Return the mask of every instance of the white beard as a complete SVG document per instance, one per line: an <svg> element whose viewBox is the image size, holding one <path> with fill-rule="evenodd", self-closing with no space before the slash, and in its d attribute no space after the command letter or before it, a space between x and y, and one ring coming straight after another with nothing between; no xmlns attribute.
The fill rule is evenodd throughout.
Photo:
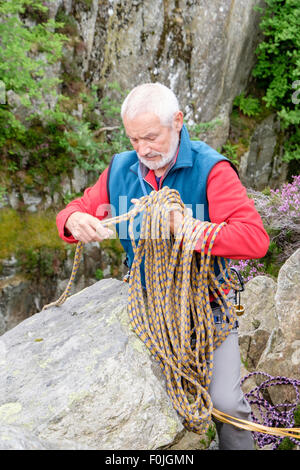
<svg viewBox="0 0 300 470"><path fill-rule="evenodd" d="M137 154L139 159L145 166L151 170L157 170L164 167L169 164L175 155L175 153L177 149L179 141L179 137L176 131L172 130L170 145L170 149L167 153L163 153L153 152L147 156L150 157L161 156L161 157L160 161L156 162L152 162L145 158L140 156L141 155Z"/></svg>

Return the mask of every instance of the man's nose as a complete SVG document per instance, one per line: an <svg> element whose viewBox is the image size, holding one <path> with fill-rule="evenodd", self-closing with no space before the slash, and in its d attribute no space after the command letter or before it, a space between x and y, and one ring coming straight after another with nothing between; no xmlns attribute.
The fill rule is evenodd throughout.
<svg viewBox="0 0 300 470"><path fill-rule="evenodd" d="M144 141L140 140L142 141L139 141L138 146L137 153L143 157L144 156L145 156L151 152L151 149L148 142Z"/></svg>

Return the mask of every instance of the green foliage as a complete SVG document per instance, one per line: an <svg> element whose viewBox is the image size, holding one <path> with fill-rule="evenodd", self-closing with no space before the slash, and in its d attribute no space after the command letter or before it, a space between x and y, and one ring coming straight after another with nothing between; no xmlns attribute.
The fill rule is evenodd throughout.
<svg viewBox="0 0 300 470"><path fill-rule="evenodd" d="M238 145L234 145L229 142L229 141L225 144L224 144L221 150L221 153L226 156L229 160L231 160L234 165L238 166L239 164L238 157L237 153Z"/></svg>
<svg viewBox="0 0 300 470"><path fill-rule="evenodd" d="M47 100L51 96L58 98L56 90L59 80L50 76L47 70L61 58L63 44L67 41L67 37L53 31L58 24L46 18L47 9L41 0L17 0L13 2L0 2L0 14L1 18L0 27L1 46L0 51L0 79L5 85L6 92L13 91L17 108L24 110L22 120L18 111L13 111L7 103L0 105L0 146L2 157L1 170L13 173L22 168L22 156L28 156L28 152L33 153L29 157L29 166L35 166L40 145L45 144L50 147L49 143L44 141L40 127L40 123L43 119L48 108ZM27 128L26 122L35 119L39 124L37 133L34 125ZM25 14L35 21L28 27L22 19Z"/></svg>
<svg viewBox="0 0 300 470"><path fill-rule="evenodd" d="M203 449L208 449L213 440L215 439L216 435L216 431L215 424L212 422L209 426L206 432L206 433L200 441L199 441L200 443L203 447Z"/></svg>
<svg viewBox="0 0 300 470"><path fill-rule="evenodd" d="M63 201L65 205L66 205L72 201L73 200L82 196L82 193L69 192L65 194L64 193Z"/></svg>
<svg viewBox="0 0 300 470"><path fill-rule="evenodd" d="M233 102L233 106L236 106L243 114L247 116L252 117L259 115L261 112L261 107L259 99L251 96L246 97L244 91L242 94L236 97L235 98Z"/></svg>
<svg viewBox="0 0 300 470"><path fill-rule="evenodd" d="M26 249L22 247L17 250L16 255L18 260L18 264L23 273L30 279L34 278L49 277L54 275L58 273L59 266L61 263L62 255L63 251L56 250L46 247L40 247L37 249L33 249L31 246Z"/></svg>
<svg viewBox="0 0 300 470"><path fill-rule="evenodd" d="M95 274L95 278L98 280L102 280L104 276L103 271L103 270L99 268L99 269L96 270Z"/></svg>
<svg viewBox="0 0 300 470"><path fill-rule="evenodd" d="M103 155L100 152L100 146L94 138L88 122L81 122L66 115L66 128L64 135L64 144L66 153L71 156L76 163L77 166L87 171L93 171L102 172L108 164L109 160L102 159Z"/></svg>
<svg viewBox="0 0 300 470"><path fill-rule="evenodd" d="M51 188L52 194L60 190L60 180L66 174L71 174L73 168L77 166L96 175L103 171L109 163L113 154L122 151L130 145L122 125L118 107L109 110L110 120L113 115L115 121L118 125L106 128L107 117L110 100L106 97L104 103L97 98L97 89L94 88L79 94L78 101L82 106L83 110L80 118L71 114L73 104L68 97L60 97L53 111L49 109L44 112L43 123L39 117L31 121L31 126L27 129L15 118L11 112L7 113L13 125L3 116L2 135L0 129L0 149L2 143L2 160L0 164L0 169L4 172L8 172L11 177L20 170L24 170L32 179L32 186L42 190L46 186ZM1 123L1 110L0 112L0 125Z"/></svg>
<svg viewBox="0 0 300 470"><path fill-rule="evenodd" d="M264 39L259 45L256 52L258 59L252 74L258 79L261 86L266 92L263 98L267 107L277 112L281 119L283 129L287 130L288 139L285 145L284 161L289 161L300 158L300 137L299 126L300 122L299 93L297 85L299 89L300 65L300 30L299 26L300 4L298 0L266 0L266 9L256 8L264 14L260 25L264 35Z"/></svg>
<svg viewBox="0 0 300 470"><path fill-rule="evenodd" d="M36 12L45 13L47 9L41 0L15 0L12 2L1 2L0 7L0 15L2 19L0 23L0 35L1 39L0 56L0 78L5 85L7 90L12 90L19 96L20 102L23 106L28 107L32 106L34 100L38 100L40 108L45 106L45 95L52 93L56 93L55 88L59 81L57 78L51 77L46 73L49 65L55 64L61 56L63 43L67 40L67 37L59 33L53 33L54 28L58 26L53 19L49 19L45 22L39 23L29 27L25 25L20 16L29 7Z"/></svg>
<svg viewBox="0 0 300 470"><path fill-rule="evenodd" d="M295 426L298 427L300 426L300 405L298 405L294 413Z"/></svg>
<svg viewBox="0 0 300 470"><path fill-rule="evenodd" d="M201 140L202 136L203 135L208 131L214 130L218 126L222 125L222 120L220 119L214 119L214 120L206 122L202 122L191 125L189 125L185 120L185 124L188 128L189 133L191 140Z"/></svg>
<svg viewBox="0 0 300 470"><path fill-rule="evenodd" d="M254 76L265 80L268 87L264 99L269 107L271 106L277 109L291 102L292 87L292 83L300 78L300 34L299 25L300 5L298 0L266 0L267 6L260 25L265 37L264 41L260 43L257 49L258 61L256 66L253 72Z"/></svg>
<svg viewBox="0 0 300 470"><path fill-rule="evenodd" d="M215 439L216 435L216 429L214 424L210 424L206 433L209 443Z"/></svg>
<svg viewBox="0 0 300 470"><path fill-rule="evenodd" d="M5 195L6 195L7 190L5 186L1 185L0 186L0 203L3 203Z"/></svg>
<svg viewBox="0 0 300 470"><path fill-rule="evenodd" d="M124 151L124 149L131 148L131 145L124 129L120 114L121 110L121 105L129 90L122 90L117 82L113 82L107 85L111 95L104 96L100 102L100 107L103 123L107 123L112 129L106 140L101 141L101 151L103 158L109 161L112 155Z"/></svg>
<svg viewBox="0 0 300 470"><path fill-rule="evenodd" d="M283 252L282 248L276 238L280 235L280 231L269 227L265 225L265 228L270 238L270 242L269 246L268 251L264 258L260 259L263 265L263 274L265 273L269 275L275 279L277 279L278 275L281 265L278 261L280 259Z"/></svg>
<svg viewBox="0 0 300 470"><path fill-rule="evenodd" d="M290 162L294 160L299 162L300 158L300 129L298 124L297 126L299 127L290 126L289 130L290 129L294 129L294 133L293 131L290 132L290 136L288 140L285 142L284 147L285 152L284 155L283 160L286 162Z"/></svg>
<svg viewBox="0 0 300 470"><path fill-rule="evenodd" d="M64 118L67 125L64 135L66 142L65 148L68 155L72 155L77 165L87 171L102 172L108 165L113 154L118 153L129 147L129 141L126 135L121 121L120 112L121 103L124 95L117 83L112 83L108 86L113 92L115 96L110 97L106 96L99 101L97 94L98 90L94 87L84 93L80 93L80 98L83 104L83 115L80 121L65 113ZM110 132L106 135L106 129ZM116 124L111 127L111 123ZM106 127L107 122L110 126Z"/></svg>
<svg viewBox="0 0 300 470"><path fill-rule="evenodd" d="M278 450L291 450L295 449L296 445L296 444L287 437L285 438L284 438L278 447ZM300 423L300 406L297 406L297 407L294 412L294 427L299 427ZM299 443L300 445L300 440Z"/></svg>
<svg viewBox="0 0 300 470"><path fill-rule="evenodd" d="M293 450L295 448L295 444L287 437L285 437L280 444L277 449L280 450Z"/></svg>
<svg viewBox="0 0 300 470"><path fill-rule="evenodd" d="M64 30L64 23L47 19L48 10L41 0L18 0L13 2L0 2L0 16L6 20L0 22L0 80L5 84L6 92L10 90L14 93L14 109L7 103L0 105L0 148L1 154L0 169L6 180L11 182L22 192L24 182L19 178L22 173L31 179L30 189L42 190L46 187L52 196L54 192L60 192L60 181L66 174L71 175L73 168L77 166L97 175L105 169L113 154L123 150L129 143L122 126L119 113L122 92L117 84L110 84L111 96L98 101L100 92L96 87L86 88L76 75L76 66L72 77L68 74L70 89L74 88L74 82L78 83L75 93L65 96L57 92L57 85L61 80L50 78L48 71L52 64L60 60L64 66L63 47L68 37L60 32ZM50 107L48 103L51 94L56 105ZM115 126L110 130L105 130L113 119ZM31 20L30 24L23 19L29 16ZM59 14L59 18L66 19L66 15ZM78 105L83 110L78 113ZM3 175L0 184L4 184ZM73 27L72 34L76 32Z"/></svg>

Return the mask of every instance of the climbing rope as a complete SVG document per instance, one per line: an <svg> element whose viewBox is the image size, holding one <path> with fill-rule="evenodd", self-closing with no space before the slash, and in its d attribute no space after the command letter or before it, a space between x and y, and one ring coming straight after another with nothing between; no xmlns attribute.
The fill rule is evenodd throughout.
<svg viewBox="0 0 300 470"><path fill-rule="evenodd" d="M300 438L300 429L292 428L276 428L232 417L214 408L208 390L212 377L214 349L223 342L235 324L235 309L222 290L239 288L229 276L228 259L223 267L220 258L210 255L216 237L226 223L217 224L209 222L200 222L185 213L185 207L177 191L165 187L159 191L153 191L150 195L140 198L132 210L121 216L102 221L103 226L107 227L129 219L129 233L134 252L134 260L130 270L128 301L128 312L131 325L136 333L144 343L160 366L165 376L167 392L175 409L183 419L186 428L197 433L205 432L209 426L211 416L240 428L260 433L286 437ZM80 241L77 245L71 277L66 289L58 300L47 305L43 308L61 305L69 295L80 260L83 245ZM182 225L175 236L169 234L169 213L176 208L185 214ZM211 293L221 309L221 329L216 329L210 302ZM142 212L141 234L137 245L134 236L134 218ZM141 281L141 264L144 260L147 303ZM217 261L224 283L219 282L215 274L215 259ZM194 250L198 240L202 240L200 253ZM208 238L212 234L206 254L205 249Z"/></svg>
<svg viewBox="0 0 300 470"><path fill-rule="evenodd" d="M300 385L300 380L279 376L272 376L264 372L258 371L254 371L243 377L240 384L242 384L250 378L255 377L259 378L264 377L263 381L249 392L245 393L245 397L251 406L251 418L253 422L260 422L270 427L276 427L280 426L284 428L286 426L292 428L295 422L295 413L300 401L299 391ZM293 403L272 403L270 396L269 388L279 385L283 385L288 386L294 390L295 399ZM272 445L272 450L277 449L284 437L263 434L258 432L254 432L254 438L258 446L262 448L268 445ZM299 445L299 440L291 437L290 439L295 445Z"/></svg>

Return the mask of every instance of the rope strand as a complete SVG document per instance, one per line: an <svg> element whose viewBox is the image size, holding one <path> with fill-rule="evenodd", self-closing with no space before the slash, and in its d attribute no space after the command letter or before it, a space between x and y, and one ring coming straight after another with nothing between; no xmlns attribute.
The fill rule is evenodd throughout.
<svg viewBox="0 0 300 470"><path fill-rule="evenodd" d="M234 306L226 297L221 288L238 289L237 285L229 276L228 259L223 267L220 260L211 254L215 239L226 223L216 224L209 222L200 222L185 214L182 225L175 237L169 234L169 212L175 208L184 214L185 207L177 191L165 187L159 191L153 191L150 195L140 198L131 211L121 216L101 221L105 227L129 220L129 233L134 253L134 258L130 273L128 299L128 314L133 329L149 350L154 359L159 363L165 377L167 391L174 408L182 418L186 428L199 434L206 431L209 427L211 416L240 428L264 434L296 438L300 438L300 428L276 428L235 418L219 411L214 408L208 391L213 369L213 351L224 341L234 325L236 319ZM83 244L78 241L71 278L65 291L58 300L43 307L60 306L68 297L78 266L82 252ZM209 298L211 292L222 311L222 328L216 330ZM136 245L133 228L134 219L139 213L143 213L140 239ZM144 258L147 306L141 282L140 264ZM225 282L221 285L214 272L215 258ZM194 248L198 240L202 240L201 252L196 252ZM206 254L207 239L212 235ZM191 336L196 338L192 346Z"/></svg>

